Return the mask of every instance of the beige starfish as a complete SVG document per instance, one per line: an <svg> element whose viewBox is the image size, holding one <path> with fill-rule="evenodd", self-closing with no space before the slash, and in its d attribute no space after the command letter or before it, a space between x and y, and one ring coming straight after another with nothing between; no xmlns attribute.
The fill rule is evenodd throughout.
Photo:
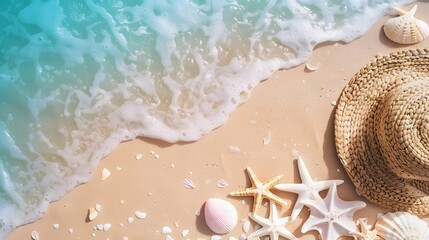
<svg viewBox="0 0 429 240"><path fill-rule="evenodd" d="M360 226L360 232L350 232L349 235L350 236L354 237L355 239L362 240L381 240L384 238L382 238L377 235L378 231L376 230L371 230L371 226L368 224L367 223L366 219L362 218L360 218L358 219L358 223Z"/></svg>
<svg viewBox="0 0 429 240"><path fill-rule="evenodd" d="M280 178L284 175L280 175L270 179L262 183L256 176L252 170L248 166L247 169L248 175L252 185L252 187L230 193L231 196L254 196L253 208L252 212L255 214L261 205L264 198L271 200L283 205L287 205L287 202L281 198L271 192L269 189L279 182Z"/></svg>

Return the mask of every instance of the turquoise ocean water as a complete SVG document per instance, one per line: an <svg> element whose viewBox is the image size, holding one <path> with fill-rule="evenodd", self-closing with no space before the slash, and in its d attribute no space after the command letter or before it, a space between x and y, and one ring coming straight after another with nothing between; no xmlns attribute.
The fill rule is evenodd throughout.
<svg viewBox="0 0 429 240"><path fill-rule="evenodd" d="M1 0L0 5L0 240L18 226L40 218L50 201L57 200L77 185L88 180L98 161L122 141L144 136L172 142L197 140L225 122L237 106L245 101L254 87L278 69L292 67L305 61L318 43L329 41L351 41L360 36L378 19L389 11L390 5L401 6L412 1L405 0L144 0Z"/></svg>

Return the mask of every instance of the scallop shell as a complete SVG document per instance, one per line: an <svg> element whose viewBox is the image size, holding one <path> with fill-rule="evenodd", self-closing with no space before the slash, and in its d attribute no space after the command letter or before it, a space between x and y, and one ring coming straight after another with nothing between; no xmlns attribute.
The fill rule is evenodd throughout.
<svg viewBox="0 0 429 240"><path fill-rule="evenodd" d="M415 18L414 15L417 9L417 4L411 10L407 12L398 8L394 8L400 16L388 20L384 25L384 31L386 36L391 40L397 43L404 44L412 44L417 43L422 41L429 36L429 28L427 23Z"/></svg>
<svg viewBox="0 0 429 240"><path fill-rule="evenodd" d="M429 228L427 223L416 216L411 214L407 212L392 212L394 213L389 213L379 216L376 223L375 228L378 231L378 235L385 239L392 240L418 240L429 239Z"/></svg>
<svg viewBox="0 0 429 240"><path fill-rule="evenodd" d="M225 234L230 232L234 229L237 224L238 219L238 215L236 210L234 206L229 202L221 199L211 198L206 201L204 210L205 218L207 224L210 229L214 232L218 234Z"/></svg>

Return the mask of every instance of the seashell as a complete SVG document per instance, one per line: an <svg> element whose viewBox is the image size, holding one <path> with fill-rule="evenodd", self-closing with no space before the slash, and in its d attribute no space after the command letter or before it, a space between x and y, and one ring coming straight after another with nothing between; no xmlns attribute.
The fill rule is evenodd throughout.
<svg viewBox="0 0 429 240"><path fill-rule="evenodd" d="M228 186L228 183L225 181L227 180L221 179L219 181L218 179L217 186L220 188L224 188Z"/></svg>
<svg viewBox="0 0 429 240"><path fill-rule="evenodd" d="M230 232L234 229L237 224L238 219L238 215L236 210L234 206L229 202L221 199L211 198L206 201L204 210L205 218L207 224L210 229L214 232L218 234L225 234Z"/></svg>
<svg viewBox="0 0 429 240"><path fill-rule="evenodd" d="M101 180L103 181L107 179L110 175L111 173L108 169L104 168L103 168L101 176Z"/></svg>
<svg viewBox="0 0 429 240"><path fill-rule="evenodd" d="M319 68L318 67L317 65L312 65L314 64L307 63L306 65L306 69L309 71L315 71Z"/></svg>
<svg viewBox="0 0 429 240"><path fill-rule="evenodd" d="M394 240L414 240L429 239L429 228L427 223L418 217L407 212L392 212L394 213L389 213L379 216L376 223L375 228L378 232L379 236L385 239Z"/></svg>
<svg viewBox="0 0 429 240"><path fill-rule="evenodd" d="M394 8L400 16L388 20L384 25L384 32L387 37L391 40L397 43L404 44L412 44L417 43L422 41L429 36L429 28L427 23L421 20L415 18L414 15L417 9L417 4L411 10L407 12L401 9Z"/></svg>
<svg viewBox="0 0 429 240"><path fill-rule="evenodd" d="M96 211L96 209L91 207L91 208L88 209L88 216L87 216L89 221L90 221L94 220L97 216L98 215L98 211Z"/></svg>
<svg viewBox="0 0 429 240"><path fill-rule="evenodd" d="M183 182L184 186L189 189L195 189L195 186L192 180L190 179L185 179Z"/></svg>
<svg viewBox="0 0 429 240"><path fill-rule="evenodd" d="M34 230L31 232L31 238L34 240L40 240L40 237L38 232Z"/></svg>

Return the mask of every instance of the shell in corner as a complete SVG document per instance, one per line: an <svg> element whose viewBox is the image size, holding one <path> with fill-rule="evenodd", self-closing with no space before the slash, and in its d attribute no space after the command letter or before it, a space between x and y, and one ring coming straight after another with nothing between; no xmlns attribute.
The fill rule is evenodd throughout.
<svg viewBox="0 0 429 240"><path fill-rule="evenodd" d="M204 211L205 219L208 226L211 230L217 234L225 234L230 232L234 229L237 224L238 220L238 215L236 210L234 206L229 202L222 199L211 198L206 201Z"/></svg>
<svg viewBox="0 0 429 240"><path fill-rule="evenodd" d="M384 25L384 32L387 37L391 40L397 43L404 44L414 44L422 41L429 36L429 27L427 23L414 17L414 15L417 9L417 4L411 10L407 12L403 10L396 8L395 9L400 16L393 18L389 19Z"/></svg>
<svg viewBox="0 0 429 240"><path fill-rule="evenodd" d="M379 216L376 223L375 228L378 232L379 236L385 239L394 240L418 240L429 239L429 228L427 223L418 217L407 212L392 212Z"/></svg>

